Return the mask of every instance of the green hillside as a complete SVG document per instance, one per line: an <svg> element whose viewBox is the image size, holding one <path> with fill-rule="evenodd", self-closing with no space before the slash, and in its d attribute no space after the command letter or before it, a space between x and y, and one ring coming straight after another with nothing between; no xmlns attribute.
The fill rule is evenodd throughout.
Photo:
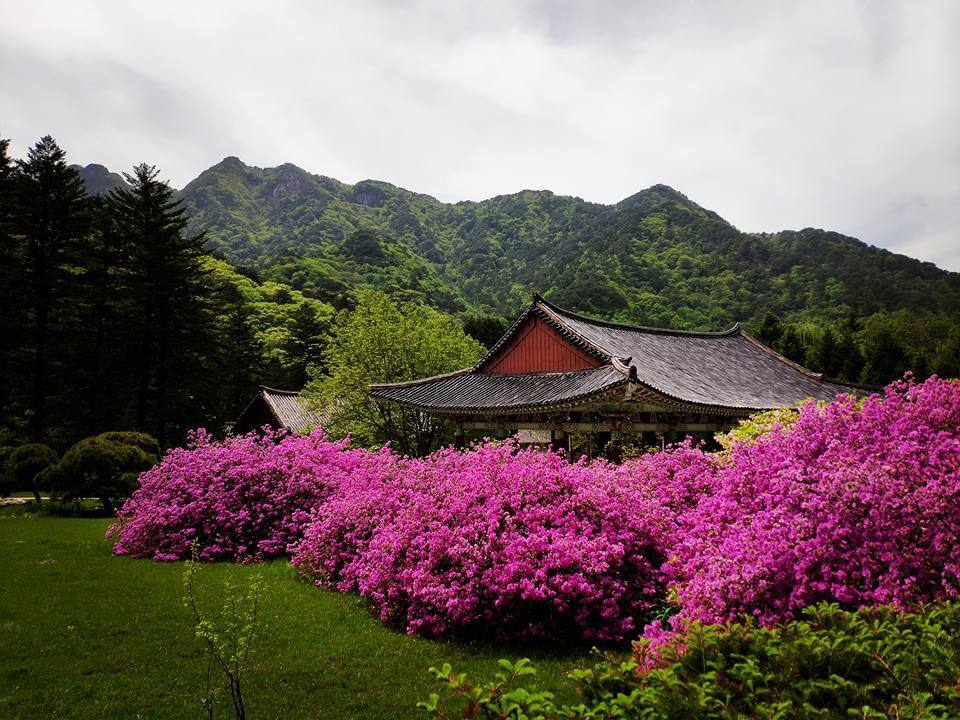
<svg viewBox="0 0 960 720"><path fill-rule="evenodd" d="M305 293L341 306L352 287L369 285L449 311L479 311L510 316L538 289L563 306L620 320L685 328L717 329L739 320L756 327L768 311L791 321L831 321L905 309L960 318L960 275L835 233L815 229L748 235L668 186L656 185L611 206L541 191L525 191L481 201L450 204L371 179L350 185L285 164L275 168L255 168L231 156L201 174L181 191L194 231L204 230L210 246L234 264L252 267L263 277L286 283Z"/></svg>

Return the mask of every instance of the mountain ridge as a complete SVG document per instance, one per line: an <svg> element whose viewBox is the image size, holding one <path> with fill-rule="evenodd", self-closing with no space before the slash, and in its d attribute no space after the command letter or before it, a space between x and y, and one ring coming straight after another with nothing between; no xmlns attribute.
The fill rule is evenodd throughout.
<svg viewBox="0 0 960 720"><path fill-rule="evenodd" d="M345 304L353 287L367 285L450 312L483 312L511 316L538 291L571 309L617 320L690 329L726 328L736 320L756 324L767 311L796 320L831 320L913 308L960 317L960 275L836 232L815 228L748 234L667 184L655 184L610 205L545 190L523 190L476 201L446 202L381 180L365 179L351 184L286 163L264 168L248 165L236 156L228 156L193 178L178 194L187 208L192 232L205 231L210 249L230 262L339 306Z"/></svg>

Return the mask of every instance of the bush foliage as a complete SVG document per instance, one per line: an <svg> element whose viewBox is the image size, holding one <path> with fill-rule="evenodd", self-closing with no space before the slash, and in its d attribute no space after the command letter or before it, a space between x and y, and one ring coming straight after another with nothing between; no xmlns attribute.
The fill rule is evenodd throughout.
<svg viewBox="0 0 960 720"><path fill-rule="evenodd" d="M348 450L346 441L330 442L320 430L302 438L281 432L258 437L255 433L216 442L208 432L197 431L186 448L170 450L159 464L140 476L140 486L122 508L108 533L116 537L115 552L158 560L189 559L192 544L196 543L200 560L246 560L286 554L288 545L300 538L311 511L339 481L340 476L379 462L380 454Z"/></svg>
<svg viewBox="0 0 960 720"><path fill-rule="evenodd" d="M37 443L30 443L21 446L12 451L7 459L5 472L3 477L2 494L7 494L19 491L29 491L33 493L35 500L39 503L41 499L40 490L49 488L42 487L41 474L48 468L56 463L58 459L55 451L45 445Z"/></svg>
<svg viewBox="0 0 960 720"><path fill-rule="evenodd" d="M848 395L826 406L805 405L791 430L766 433L752 442L735 444L723 464L718 467L714 490L680 520L679 544L668 568L680 607L679 622L689 619L717 623L751 614L764 624L791 618L803 607L821 601L836 601L847 607L890 603L906 607L958 596L960 565L960 383L931 378L924 383L898 382L861 402Z"/></svg>
<svg viewBox="0 0 960 720"><path fill-rule="evenodd" d="M156 440L147 434L134 432L107 432L78 441L66 452L58 463L47 468L41 475L42 484L51 489L58 500L77 500L90 497L99 499L105 510L112 513L115 501L129 497L136 487L139 473L147 469L159 459L159 446Z"/></svg>
<svg viewBox="0 0 960 720"><path fill-rule="evenodd" d="M700 477L712 460L688 448L665 454L658 464L648 459L617 468L604 462L570 464L560 455L533 448L521 450L511 443L492 443L464 453L448 449L424 459L399 462L390 473L350 476L331 500L319 508L292 560L295 565L322 584L358 594L369 600L382 619L421 634L438 635L454 632L492 632L500 638L582 638L595 641L619 641L633 637L665 592L660 569L674 532L677 510L691 500L689 479Z"/></svg>
<svg viewBox="0 0 960 720"><path fill-rule="evenodd" d="M431 670L453 700L434 694L419 705L434 718L448 720L456 717L491 720L505 718L540 718L544 720L608 720L632 718L675 720L694 718L775 718L786 720L817 718L884 718L941 719L957 717L960 710L960 605L953 603L907 614L885 606L846 613L835 604L823 604L807 608L799 619L774 628L762 628L753 623L722 625L692 624L683 635L675 637L666 652L664 667L641 673L646 645L637 643L638 659L621 660L608 656L590 667L572 672L582 701L574 705L557 704L551 694L537 689L533 683L535 669L526 661L503 661L494 682L477 685L448 666Z"/></svg>

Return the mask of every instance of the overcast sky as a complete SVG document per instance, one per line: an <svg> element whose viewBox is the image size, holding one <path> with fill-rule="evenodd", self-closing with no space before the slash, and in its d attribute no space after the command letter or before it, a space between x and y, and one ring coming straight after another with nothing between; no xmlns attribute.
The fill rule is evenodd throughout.
<svg viewBox="0 0 960 720"><path fill-rule="evenodd" d="M374 177L448 201L488 197L534 187L610 204L654 183L666 183L748 232L820 226L960 271L960 1L736 2L403 2L117 2L0 0L0 136L11 137L15 156L44 133L53 133L75 163L97 162L119 171L143 160L157 165L178 188L228 154L263 167L287 162L349 182Z"/></svg>

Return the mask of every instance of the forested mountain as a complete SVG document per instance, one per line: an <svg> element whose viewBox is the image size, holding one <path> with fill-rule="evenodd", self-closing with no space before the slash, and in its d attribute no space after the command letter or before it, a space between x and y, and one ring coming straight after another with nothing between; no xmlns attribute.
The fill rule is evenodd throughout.
<svg viewBox="0 0 960 720"><path fill-rule="evenodd" d="M86 166L74 165L69 166L78 172L83 182L87 194L94 196L103 195L116 188L129 188L128 184L119 173L109 171L105 166L91 163Z"/></svg>
<svg viewBox="0 0 960 720"><path fill-rule="evenodd" d="M835 233L815 229L748 235L668 186L655 185L611 206L542 191L525 191L481 201L449 204L378 181L367 180L351 185L286 164L275 168L254 168L231 156L202 173L181 192L194 232L205 231L208 244L232 263L256 268L261 274L338 305L357 284L367 284L450 311L481 311L510 316L538 289L561 305L618 320L685 328L718 329L740 320L756 326L768 311L788 320L837 320L905 309L960 316L960 275Z"/></svg>
<svg viewBox="0 0 960 720"><path fill-rule="evenodd" d="M446 203L381 182L365 181L350 185L288 165L261 170L228 157L176 193L162 180L159 169L141 163L123 178L100 165L68 166L64 150L48 135L15 161L0 138L0 292L6 312L0 316L0 455L26 439L64 448L86 434L119 429L147 430L165 446L182 442L189 427L224 428L243 408L260 383L294 389L324 374L330 340L347 321L334 311L353 308L361 288L372 288L455 315L469 335L489 346L536 290L568 308L615 320L692 329L722 329L739 319L766 344L818 372L853 381L883 384L911 369L918 375L960 375L960 275L832 233L815 230L748 235L668 186L656 185L609 207L543 191L525 191L478 202Z"/></svg>

